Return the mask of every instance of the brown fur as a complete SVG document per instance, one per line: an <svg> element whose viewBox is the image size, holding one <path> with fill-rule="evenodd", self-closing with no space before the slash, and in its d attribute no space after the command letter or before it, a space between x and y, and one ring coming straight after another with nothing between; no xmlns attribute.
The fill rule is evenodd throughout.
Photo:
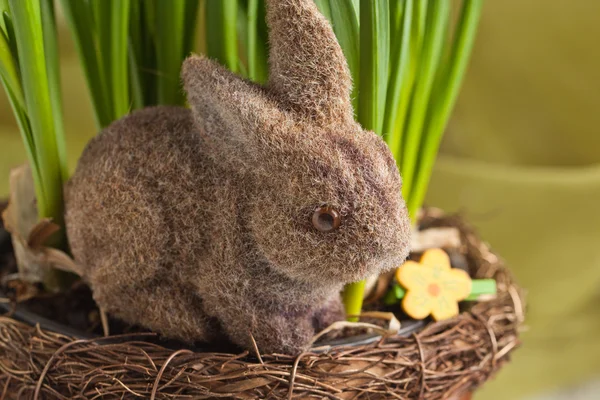
<svg viewBox="0 0 600 400"><path fill-rule="evenodd" d="M244 81L207 58L193 56L185 62L182 74L192 111L166 107L148 108L117 121L90 142L67 189L67 228L73 255L84 267L98 303L116 316L184 341L210 340L223 333L240 346L251 348L251 333L262 352L301 352L316 331L343 317L339 294L342 285L400 265L408 253L409 224L396 165L384 142L372 132L365 131L353 121L349 95L351 85L346 63L332 31L311 0L270 0L268 15L271 45L271 79L266 88ZM311 214L321 203L336 207L344 218L341 227L335 232L321 233L311 225Z"/></svg>

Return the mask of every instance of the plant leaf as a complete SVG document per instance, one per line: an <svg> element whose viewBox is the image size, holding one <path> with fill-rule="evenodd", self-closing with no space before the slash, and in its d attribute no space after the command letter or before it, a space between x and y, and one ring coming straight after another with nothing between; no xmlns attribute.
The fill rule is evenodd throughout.
<svg viewBox="0 0 600 400"><path fill-rule="evenodd" d="M112 119L116 120L127 114L131 107L129 91L128 43L129 31L129 24L130 0L113 0L105 3L112 3L112 7L110 11L111 29L109 38L110 38L110 91L112 94L113 112ZM102 25L102 21L98 21L98 25Z"/></svg>
<svg viewBox="0 0 600 400"><path fill-rule="evenodd" d="M454 36L454 41L447 60L443 63L442 78L438 80L437 85L433 91L436 95L430 105L428 116L428 123L421 146L418 167L416 168L417 176L409 204L414 213L422 206L433 167L442 137L458 95L468 63L475 39L484 0L465 0L463 4L457 27Z"/></svg>
<svg viewBox="0 0 600 400"><path fill-rule="evenodd" d="M41 0L42 29L43 31L44 43L50 100L52 111L57 148L59 160L64 181L66 182L69 176L68 171L66 143L64 129L60 74L59 68L60 64L58 52L58 47L56 30L54 4L54 0Z"/></svg>
<svg viewBox="0 0 600 400"><path fill-rule="evenodd" d="M130 13L129 44L130 76L132 100L135 108L153 105L157 103L157 81L158 77L156 72L156 50L154 18L149 16L149 14L154 15L154 4L144 0L132 0Z"/></svg>
<svg viewBox="0 0 600 400"><path fill-rule="evenodd" d="M353 0L329 0L331 15L331 22L338 41L346 58L353 80L353 88L352 97L354 109L358 111L358 93L360 82L360 42L358 17Z"/></svg>
<svg viewBox="0 0 600 400"><path fill-rule="evenodd" d="M4 14L4 12L8 12L9 8L8 4L8 0L0 0L0 15ZM1 17L0 20L0 32L2 32L6 33L6 29L5 22Z"/></svg>
<svg viewBox="0 0 600 400"><path fill-rule="evenodd" d="M387 92L389 61L389 0L360 0L360 78L359 87L360 93L358 115L358 120L365 129L370 129L381 135L385 110L385 100Z"/></svg>
<svg viewBox="0 0 600 400"><path fill-rule="evenodd" d="M10 16L8 11L3 11L1 20L2 20L4 24L4 30L2 33L6 35L5 38L10 48L14 62L19 70L19 62L18 51L14 31L14 27Z"/></svg>
<svg viewBox="0 0 600 400"><path fill-rule="evenodd" d="M208 56L217 60L233 72L238 72L237 31L237 2L233 0L206 0L206 29L207 51Z"/></svg>
<svg viewBox="0 0 600 400"><path fill-rule="evenodd" d="M27 115L25 109L25 102L19 79L17 67L14 61L4 32L0 32L0 81L5 89L10 104L13 110L25 148L28 159L31 166L34 177L34 181L36 184L36 192L43 192L40 175L34 148L35 147Z"/></svg>
<svg viewBox="0 0 600 400"><path fill-rule="evenodd" d="M26 105L33 138L35 156L38 164L41 180L41 193L37 193L38 197L38 209L40 218L51 218L61 226L63 221L63 197L62 193L63 177L59 155L53 110L50 98L50 86L47 70L40 2L30 1L9 0L10 9L13 19L19 54L21 58L21 76Z"/></svg>
<svg viewBox="0 0 600 400"><path fill-rule="evenodd" d="M402 3L398 2L392 2L391 14L392 18L391 61L390 78L387 95L386 108L383 130L386 140L395 158L397 163L399 163L400 157L400 146L402 142L402 129L393 129L398 124L397 119L404 118L406 114L406 109L400 109L400 105L402 96L402 91L410 86L410 69L409 71L411 35L413 15L413 0L404 0Z"/></svg>
<svg viewBox="0 0 600 400"><path fill-rule="evenodd" d="M108 92L109 86L101 64L101 54L97 40L94 35L95 29L95 22L93 13L89 3L90 2L78 0L61 0L61 5L66 17L67 22L74 38L79 57L82 63L88 87L92 100L97 126L103 128L112 122L112 108L108 99L110 98Z"/></svg>
<svg viewBox="0 0 600 400"><path fill-rule="evenodd" d="M251 33L249 30L247 8L249 0L237 0L238 7L237 16L236 29L238 37L247 39L238 41L238 73L243 77L249 79L248 54L248 50L249 44L248 40Z"/></svg>
<svg viewBox="0 0 600 400"><path fill-rule="evenodd" d="M258 59L259 55L257 50L258 30L257 20L259 8L259 0L248 0L247 17L247 53L248 75L249 79L256 82L258 78Z"/></svg>
<svg viewBox="0 0 600 400"><path fill-rule="evenodd" d="M114 120L115 110L115 97L119 97L113 92L114 86L112 80L113 76L112 61L113 54L112 47L112 39L114 27L113 14L115 4L113 0L108 1L102 0L88 0L81 2L89 4L94 22L94 34L97 47L100 74L103 78L106 86L108 88L105 105L107 116L111 121ZM89 27L84 28L89 30Z"/></svg>
<svg viewBox="0 0 600 400"><path fill-rule="evenodd" d="M405 141L401 161L401 170L403 178L403 191L406 198L410 198L418 156L419 148L427 114L427 110L437 69L440 61L443 48L445 33L449 19L450 11L450 3L446 1L432 1L428 10L426 33L423 39L423 48L419 60L419 68L412 97L410 116L405 134Z"/></svg>
<svg viewBox="0 0 600 400"><path fill-rule="evenodd" d="M184 55L188 50L184 50L184 43L191 43L189 38L183 37L190 30L185 28L185 24L188 19L185 14L189 9L186 0L155 0L155 7L156 51L158 75L157 77L158 87L157 91L159 104L184 104L183 94L180 88L180 70Z"/></svg>
<svg viewBox="0 0 600 400"><path fill-rule="evenodd" d="M132 98L132 104L134 109L140 109L144 107L144 92L141 78L142 72L139 65L135 54L134 45L132 44L130 38L128 51L129 67L129 73L130 91Z"/></svg>
<svg viewBox="0 0 600 400"><path fill-rule="evenodd" d="M199 12L200 4L199 0L186 0L184 15L184 21L183 42L183 47L182 60L188 57L195 47Z"/></svg>

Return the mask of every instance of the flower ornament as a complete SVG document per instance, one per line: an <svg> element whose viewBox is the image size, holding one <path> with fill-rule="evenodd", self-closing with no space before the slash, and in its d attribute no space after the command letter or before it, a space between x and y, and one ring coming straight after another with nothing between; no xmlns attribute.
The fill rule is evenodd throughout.
<svg viewBox="0 0 600 400"><path fill-rule="evenodd" d="M396 271L396 279L407 291L402 302L402 307L409 316L415 319L423 319L430 315L436 320L449 319L459 314L458 302L466 299L471 294L472 286L472 281L470 277L465 271L451 268L450 259L446 252L440 249L431 249L424 252L419 262L407 261Z"/></svg>

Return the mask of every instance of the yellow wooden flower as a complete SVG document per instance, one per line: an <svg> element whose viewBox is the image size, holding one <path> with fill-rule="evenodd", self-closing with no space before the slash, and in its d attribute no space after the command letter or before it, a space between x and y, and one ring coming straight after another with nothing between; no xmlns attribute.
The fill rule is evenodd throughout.
<svg viewBox="0 0 600 400"><path fill-rule="evenodd" d="M403 308L408 315L415 319L423 319L430 315L436 320L441 320L451 318L459 314L458 302L467 298L471 292L472 284L471 279L465 271L451 268L449 257L446 252L440 249L432 249L424 252L420 262L410 261L405 262L396 272L396 278L399 284L404 287L407 291L402 303Z"/></svg>

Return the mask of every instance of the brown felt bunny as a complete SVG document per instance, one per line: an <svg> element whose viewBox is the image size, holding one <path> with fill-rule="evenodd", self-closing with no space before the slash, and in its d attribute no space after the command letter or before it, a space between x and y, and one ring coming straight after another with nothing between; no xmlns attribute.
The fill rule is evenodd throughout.
<svg viewBox="0 0 600 400"><path fill-rule="evenodd" d="M184 341L207 341L225 335L240 346L251 349L253 336L261 352L299 353L315 332L344 317L339 294L343 285L400 265L408 254L410 224L401 194L401 181L394 159L382 139L354 122L350 98L351 80L343 54L327 21L311 0L268 0L267 22L270 28L270 80L265 87L245 81L209 59L194 55L185 61L182 76L192 111L174 107L156 107L139 111L112 124L89 143L67 188L67 229L73 255L84 270L98 304L117 317Z"/></svg>

